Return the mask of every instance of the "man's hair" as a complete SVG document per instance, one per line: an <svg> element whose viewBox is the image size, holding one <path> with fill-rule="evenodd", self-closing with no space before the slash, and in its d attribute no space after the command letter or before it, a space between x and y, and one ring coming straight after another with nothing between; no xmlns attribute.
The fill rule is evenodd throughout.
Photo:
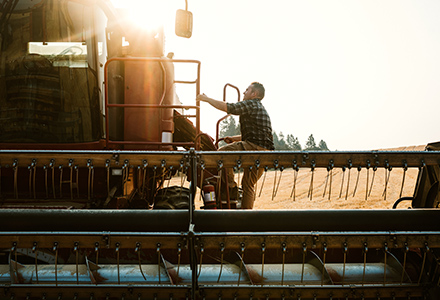
<svg viewBox="0 0 440 300"><path fill-rule="evenodd" d="M261 83L257 82L253 82L251 85L253 89L253 91L257 92L257 95L259 99L263 99L265 94L265 89L263 85Z"/></svg>

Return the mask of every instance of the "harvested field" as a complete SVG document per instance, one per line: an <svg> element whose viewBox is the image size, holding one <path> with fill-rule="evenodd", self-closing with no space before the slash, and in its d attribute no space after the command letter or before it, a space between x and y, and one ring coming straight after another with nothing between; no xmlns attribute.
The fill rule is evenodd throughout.
<svg viewBox="0 0 440 300"><path fill-rule="evenodd" d="M371 209L385 209L392 208L394 202L399 198L402 185L403 171L398 169L392 170L385 193L385 171L380 169L374 173L372 169L369 170L363 169L359 172L355 169L351 169L349 178L348 170L343 174L342 170L333 170L331 180L329 175L325 169L319 169L315 171L313 183L313 190L309 193L311 185L311 170L299 170L297 180L297 186L294 190L293 184L294 180L294 171L284 171L276 195L272 197L275 192L273 187L276 175L279 179L280 172L270 172L267 176L261 195L255 202L255 209ZM405 180L402 196L412 196L418 171L417 169L408 169ZM405 207L403 202L400 207ZM330 179L332 182L330 186ZM261 185L258 192L260 192Z"/></svg>
<svg viewBox="0 0 440 300"><path fill-rule="evenodd" d="M257 195L254 208L259 210L270 209L391 209L395 201L401 197L413 195L418 172L418 168L409 168L406 172L401 168L393 168L389 176L389 183L385 184L387 175L384 168L379 168L374 172L372 168L368 170L364 168L359 172L355 167L344 172L340 169L335 169L329 174L326 169L316 169L311 183L312 173L309 168L300 168L297 174L296 183L294 188L295 176L295 170L287 169L282 172L270 170L259 179L257 186ZM424 150L424 146L412 146L385 150L412 151L419 151ZM398 208L405 209L409 207L410 202L402 202ZM203 205L198 194L196 200L196 209ZM180 180L173 179L171 184L180 184ZM402 180L404 184L402 189Z"/></svg>

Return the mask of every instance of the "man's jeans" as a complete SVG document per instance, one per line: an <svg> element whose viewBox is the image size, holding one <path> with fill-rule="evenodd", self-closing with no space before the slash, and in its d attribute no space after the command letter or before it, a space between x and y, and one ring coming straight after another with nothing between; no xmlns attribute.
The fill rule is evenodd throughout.
<svg viewBox="0 0 440 300"><path fill-rule="evenodd" d="M257 172L256 167L253 167L251 171L246 167L244 170L244 174L242 179L243 197L241 208L246 209L252 209L254 205L255 197L256 196L255 185L264 172L264 168L260 167ZM255 144L250 142L245 141L233 142L235 143L228 144L218 149L218 151L266 151L268 150ZM229 189L238 186L234 179L234 173L232 168L227 168L228 183Z"/></svg>

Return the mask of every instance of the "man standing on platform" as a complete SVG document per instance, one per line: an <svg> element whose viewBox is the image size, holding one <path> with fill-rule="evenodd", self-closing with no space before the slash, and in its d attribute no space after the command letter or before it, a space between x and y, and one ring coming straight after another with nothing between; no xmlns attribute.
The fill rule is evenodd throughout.
<svg viewBox="0 0 440 300"><path fill-rule="evenodd" d="M239 119L241 134L240 136L225 137L224 140L228 144L220 148L219 151L257 151L274 150L272 130L270 118L265 108L261 102L264 97L265 90L262 84L257 82L252 82L244 93L243 101L235 103L228 103L210 98L204 94L197 95L197 100L206 102L218 109L233 115L238 115ZM253 209L255 198L255 185L263 173L263 168L249 170L245 168L242 181L243 195L243 199L241 207L244 209ZM228 169L228 184L230 189L237 187L232 169Z"/></svg>

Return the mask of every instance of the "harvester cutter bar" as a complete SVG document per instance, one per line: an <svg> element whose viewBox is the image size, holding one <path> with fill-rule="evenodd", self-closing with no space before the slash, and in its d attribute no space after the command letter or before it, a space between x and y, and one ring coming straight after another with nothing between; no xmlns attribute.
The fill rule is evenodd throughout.
<svg viewBox="0 0 440 300"><path fill-rule="evenodd" d="M199 161L203 161L205 167L217 167L220 161L223 167L236 167L239 160L242 167L255 166L256 161L262 167L267 166L271 168L275 166L291 167L294 162L298 167L309 167L313 164L317 168L327 168L330 162L333 167L344 167L348 165L365 167L370 166L385 167L389 166L400 167L421 167L425 165L438 165L440 161L440 151L336 151L332 152L320 151L215 151L194 151ZM142 165L147 158L149 166L163 164L164 159L170 165L179 165L182 159L189 159L190 151L126 151L104 150L99 151L59 150L0 150L0 163L4 166L11 166L15 162L21 167L27 167L32 163L42 166L52 163L68 165L72 161L80 167L85 167L92 162L95 167L106 167L110 161L111 167L120 166L127 162L132 166Z"/></svg>
<svg viewBox="0 0 440 300"><path fill-rule="evenodd" d="M121 167L125 164L132 167L138 165L142 166L147 162L149 166L160 166L165 163L168 165L179 165L182 159L188 158L188 152L178 151L116 151L110 150L104 151L54 150L0 150L0 162L3 167L9 167L14 164L19 167L27 167L32 163L39 167L47 166L51 164L68 166L70 163L79 167L87 167L91 164L95 167Z"/></svg>
<svg viewBox="0 0 440 300"><path fill-rule="evenodd" d="M421 167L425 165L438 165L440 162L440 151L331 151L239 151L207 151L203 152L195 152L200 155L200 159L203 160L206 167L217 167L220 161L223 167L236 167L239 160L242 167L255 166L257 162L260 166L268 166L269 168L292 167L292 164L301 168L304 167L326 168L330 165L336 168L346 167L350 164L355 167L386 167L390 166L397 167Z"/></svg>

